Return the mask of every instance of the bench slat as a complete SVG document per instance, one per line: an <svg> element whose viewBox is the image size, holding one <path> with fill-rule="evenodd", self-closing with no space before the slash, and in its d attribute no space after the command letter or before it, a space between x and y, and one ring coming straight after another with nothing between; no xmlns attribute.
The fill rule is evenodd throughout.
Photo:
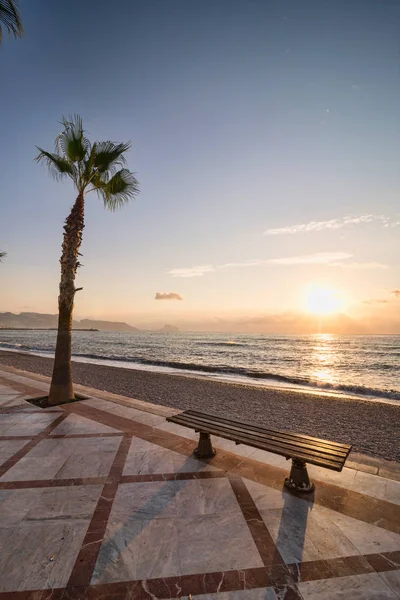
<svg viewBox="0 0 400 600"><path fill-rule="evenodd" d="M289 458L295 457L311 464L318 466L322 466L331 470L341 471L343 467L343 462L336 462L319 457L314 457L299 451L293 452L283 448L278 448L265 442L266 441L261 442L244 435L240 436L233 432L230 433L227 431L220 436L233 441L243 443L262 450L270 451L273 453ZM168 417L168 421L193 428L193 426L183 421L181 422L178 415L172 417ZM220 432L217 427L210 426L207 430L207 432L213 435L220 435Z"/></svg>
<svg viewBox="0 0 400 600"><path fill-rule="evenodd" d="M229 429L230 430L236 431L240 434L248 435L255 438L259 438L278 445L282 444L296 448L299 447L308 452L316 452L330 459L346 459L349 451L342 451L332 450L322 445L314 443L301 442L282 435L271 435L267 432L262 432L254 431L250 428L243 428L240 423L238 424L227 425L224 423L219 424L217 420L214 422L208 419L202 419L201 417L189 415L184 412L181 416L186 419L186 422L191 422L198 425L199 430L202 426L207 428L210 425L218 426L223 430Z"/></svg>
<svg viewBox="0 0 400 600"><path fill-rule="evenodd" d="M251 428L251 430L259 431L262 433L282 434L295 439L304 440L308 440L311 442L316 442L327 446L348 452L351 447L349 445L338 443L301 434L290 432L283 430L265 428L245 421L235 421L222 417L206 413L204 413L190 409L181 414L203 417L208 417L213 420L224 422L230 425L238 425Z"/></svg>
<svg viewBox="0 0 400 600"><path fill-rule="evenodd" d="M173 422L202 431L229 439L236 442L242 443L278 454L287 457L296 457L314 464L323 465L336 470L341 470L346 458L327 455L317 451L314 452L303 448L299 445L293 445L281 443L277 443L250 434L242 433L232 428L222 428L217 425L203 423L199 425L191 420L184 418L179 418L178 414L176 417L172 417Z"/></svg>
<svg viewBox="0 0 400 600"><path fill-rule="evenodd" d="M235 421L214 415L192 410L188 410L167 418L167 421L210 434L219 436L232 441L275 453L288 458L297 458L311 464L337 471L341 471L351 449L351 446L300 434L279 430L268 429L249 423Z"/></svg>

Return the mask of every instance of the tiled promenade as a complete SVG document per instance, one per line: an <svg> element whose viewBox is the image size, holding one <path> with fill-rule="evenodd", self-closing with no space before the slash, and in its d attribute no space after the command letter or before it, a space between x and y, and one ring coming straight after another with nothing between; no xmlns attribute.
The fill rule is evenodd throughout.
<svg viewBox="0 0 400 600"><path fill-rule="evenodd" d="M308 467L317 488L314 497L303 499L283 492L282 485L290 465L283 459L268 453L214 438L217 455L207 463L192 458L196 435L191 431L166 422L165 417L178 411L77 386L89 399L60 408L40 410L24 400L48 392L47 379L3 367L0 371L0 600L93 599L158 599L177 598L199 600L337 600L392 600L400 596L400 465L350 456L348 465L341 474Z"/></svg>

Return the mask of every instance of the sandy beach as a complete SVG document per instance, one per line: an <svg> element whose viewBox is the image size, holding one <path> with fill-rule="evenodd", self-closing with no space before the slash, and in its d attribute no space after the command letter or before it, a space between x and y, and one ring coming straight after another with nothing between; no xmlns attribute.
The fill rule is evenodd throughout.
<svg viewBox="0 0 400 600"><path fill-rule="evenodd" d="M79 384L122 395L171 407L183 409L196 408L204 411L240 419L270 427L285 429L354 445L353 451L400 462L399 435L400 406L341 397L332 397L320 394L228 383L202 378L165 374L85 363L73 362L74 381ZM52 359L26 354L0 351L0 363L34 373L50 376L52 369Z"/></svg>

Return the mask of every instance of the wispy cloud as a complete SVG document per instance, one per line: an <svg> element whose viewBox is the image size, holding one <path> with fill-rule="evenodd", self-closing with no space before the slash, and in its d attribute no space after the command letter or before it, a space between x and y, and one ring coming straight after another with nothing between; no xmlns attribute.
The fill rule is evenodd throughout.
<svg viewBox="0 0 400 600"><path fill-rule="evenodd" d="M210 272L214 272L221 269L234 268L241 268L263 266L272 266L276 265L285 266L308 265L325 265L331 267L337 267L349 269L368 269L387 268L386 265L376 262L348 262L354 256L350 253L337 251L339 252L326 252L286 257L265 259L252 259L244 261L227 263L215 266L211 265L177 269L172 269L167 273L175 277L198 277Z"/></svg>
<svg viewBox="0 0 400 600"><path fill-rule="evenodd" d="M389 302L388 300L384 299L369 299L371 300L366 300L362 302L365 304L371 305L378 304L385 304Z"/></svg>
<svg viewBox="0 0 400 600"><path fill-rule="evenodd" d="M155 300L183 300L183 298L180 294L173 292L167 293L157 292L155 296Z"/></svg>
<svg viewBox="0 0 400 600"><path fill-rule="evenodd" d="M386 269L389 267L384 264L376 262L343 262L345 263L340 262L336 263L337 262L332 262L329 266L345 268L346 269L360 269L364 270L375 269Z"/></svg>
<svg viewBox="0 0 400 600"><path fill-rule="evenodd" d="M198 277L202 276L206 273L210 272L215 271L215 267L211 265L206 265L202 266L196 266L188 268L179 268L168 271L168 274L174 277L189 278L194 277Z"/></svg>
<svg viewBox="0 0 400 600"><path fill-rule="evenodd" d="M359 216L350 215L340 218L323 221L315 221L278 228L267 229L264 233L266 235L270 235L301 234L325 230L335 230L350 226L355 226L373 222L377 222L386 227L395 227L400 225L400 222L392 218L381 215L364 214Z"/></svg>
<svg viewBox="0 0 400 600"><path fill-rule="evenodd" d="M399 298L400 296L400 289L396 289L392 291L391 294L395 296L397 298Z"/></svg>
<svg viewBox="0 0 400 600"><path fill-rule="evenodd" d="M306 255L295 256L283 258L271 259L265 262L268 264L290 265L313 264L342 264L338 261L346 260L353 257L351 254L344 252L327 252L323 253L317 253Z"/></svg>

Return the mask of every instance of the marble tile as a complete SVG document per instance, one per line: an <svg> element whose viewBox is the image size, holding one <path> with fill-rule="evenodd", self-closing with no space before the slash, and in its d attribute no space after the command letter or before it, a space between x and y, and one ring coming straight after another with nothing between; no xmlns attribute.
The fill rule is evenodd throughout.
<svg viewBox="0 0 400 600"><path fill-rule="evenodd" d="M278 544L284 558L288 562L303 560L314 560L344 556L348 556L359 553L363 554L384 552L400 550L400 536L389 531L308 502L264 485L246 479L245 483L275 541L279 537Z"/></svg>
<svg viewBox="0 0 400 600"><path fill-rule="evenodd" d="M397 597L393 591L383 580L379 575L375 573L368 574L304 582L297 585L304 600L395 600Z"/></svg>
<svg viewBox="0 0 400 600"><path fill-rule="evenodd" d="M193 457L187 456L174 452L173 461L174 468L174 472L187 473L205 471L220 471L222 470L212 465L197 459Z"/></svg>
<svg viewBox="0 0 400 600"><path fill-rule="evenodd" d="M360 554L375 554L400 550L400 535L376 526L342 514L318 507L318 512L326 515L329 520L335 524L355 547Z"/></svg>
<svg viewBox="0 0 400 600"><path fill-rule="evenodd" d="M52 435L66 435L92 433L118 433L118 430L79 415L71 414L61 423L57 427L52 433Z"/></svg>
<svg viewBox="0 0 400 600"><path fill-rule="evenodd" d="M216 450L220 449L225 450L244 457L249 457L253 458L253 456L257 451L256 449L250 446L239 444L238 445L233 441L222 438L216 436L212 436L212 443ZM198 434L195 434L195 439L198 440Z"/></svg>
<svg viewBox="0 0 400 600"><path fill-rule="evenodd" d="M160 482L130 483L119 485L110 516L110 520L116 522L123 522L129 518L131 520L168 519L178 516L176 502L176 496L177 490L174 481Z"/></svg>
<svg viewBox="0 0 400 600"><path fill-rule="evenodd" d="M282 508L285 502L285 498L291 497L289 493L283 493L283 491L274 489L270 487L248 479L243 478L244 481L248 490L258 509L275 509ZM300 498L298 502L304 502Z"/></svg>
<svg viewBox="0 0 400 600"><path fill-rule="evenodd" d="M211 537L207 541L198 539L190 541L180 540L179 547L179 554L181 574L204 573L220 571L239 570L254 567L263 567L263 563L250 533L248 535L236 538L232 537L223 539Z"/></svg>
<svg viewBox="0 0 400 600"><path fill-rule="evenodd" d="M107 528L105 539L102 545L92 579L92 584L99 583L105 583L135 579L147 579L174 576L180 575L180 567L178 553L178 535L174 520L161 519L137 521L128 520L119 524L111 523Z"/></svg>
<svg viewBox="0 0 400 600"><path fill-rule="evenodd" d="M103 486L80 486L67 488L43 488L0 491L0 546L4 549L0 554L0 569L1 575L0 591L32 590L65 586L67 582ZM9 521L10 515L14 519L11 527Z"/></svg>
<svg viewBox="0 0 400 600"><path fill-rule="evenodd" d="M165 422L165 417L126 406L115 403L109 403L113 406L108 406L107 410L113 414L127 419L132 420L155 427L159 424Z"/></svg>
<svg viewBox="0 0 400 600"><path fill-rule="evenodd" d="M188 457L172 450L166 449L139 438L133 438L124 468L123 475L165 473L186 472L196 472L203 471L218 470L217 468L207 464L192 457Z"/></svg>
<svg viewBox="0 0 400 600"><path fill-rule="evenodd" d="M64 479L73 478L107 476L121 440L120 436L106 438L75 438L47 439L43 440L15 465L2 476L1 481L18 481L38 479L42 480L51 479Z"/></svg>
<svg viewBox="0 0 400 600"><path fill-rule="evenodd" d="M341 472L333 471L312 465L307 465L309 476L312 480L318 481L322 481L326 482L331 483L339 487L350 489L353 487L356 474L356 470L344 467Z"/></svg>
<svg viewBox="0 0 400 600"><path fill-rule="evenodd" d="M212 594L206 594L196 595L192 596L193 600L278 600L278 598L274 591L272 587L266 588L259 588L248 590L241 590L230 592L223 592Z"/></svg>
<svg viewBox="0 0 400 600"><path fill-rule="evenodd" d="M30 441L28 440L4 440L0 442L0 465L2 464L17 452Z"/></svg>
<svg viewBox="0 0 400 600"><path fill-rule="evenodd" d="M286 470L290 470L291 461L286 459L286 458L260 449L256 449L256 451L251 455L251 459L266 463Z"/></svg>
<svg viewBox="0 0 400 600"><path fill-rule="evenodd" d="M137 437L133 437L131 443L128 455L127 460L128 461L131 455L139 453L141 454L150 451L154 451L163 450L164 448L158 445L143 439Z"/></svg>
<svg viewBox="0 0 400 600"><path fill-rule="evenodd" d="M390 502L397 505L400 505L400 481L393 480L388 478L387 482L386 491L386 495L385 499Z"/></svg>
<svg viewBox="0 0 400 600"><path fill-rule="evenodd" d="M379 575L389 586L396 595L397 593L397 597L400 598L400 569L395 571L388 571L379 573Z"/></svg>
<svg viewBox="0 0 400 600"><path fill-rule="evenodd" d="M0 435L12 436L27 435L33 436L41 432L60 415L56 413L40 413L18 412L16 413L0 414Z"/></svg>
<svg viewBox="0 0 400 600"><path fill-rule="evenodd" d="M357 471L352 485L351 489L360 493L376 498L385 500L386 496L387 480L379 476L359 471Z"/></svg>
<svg viewBox="0 0 400 600"><path fill-rule="evenodd" d="M180 517L186 518L199 515L224 514L241 514L241 510L228 480L221 477L221 479L205 479L182 481L175 482L177 512Z"/></svg>
<svg viewBox="0 0 400 600"><path fill-rule="evenodd" d="M186 438L194 440L198 440L199 434L193 430L174 423L172 423L165 421L157 425L157 429L164 431Z"/></svg>
<svg viewBox="0 0 400 600"><path fill-rule="evenodd" d="M180 518L176 520L176 524L180 540L187 542L203 541L208 543L210 539L225 541L231 538L238 538L249 539L250 534L245 520L242 514L236 513L218 514L193 516L188 518Z"/></svg>
<svg viewBox="0 0 400 600"><path fill-rule="evenodd" d="M174 466L172 452L168 450L163 450L157 449L157 450L131 454L128 458L125 464L123 474L127 475L163 473L174 473Z"/></svg>
<svg viewBox="0 0 400 600"><path fill-rule="evenodd" d="M260 509L262 518L286 563L308 561L354 555L358 553L355 547L335 524L323 514L315 511L310 503L302 501L294 497L289 497L285 502L283 509Z"/></svg>

